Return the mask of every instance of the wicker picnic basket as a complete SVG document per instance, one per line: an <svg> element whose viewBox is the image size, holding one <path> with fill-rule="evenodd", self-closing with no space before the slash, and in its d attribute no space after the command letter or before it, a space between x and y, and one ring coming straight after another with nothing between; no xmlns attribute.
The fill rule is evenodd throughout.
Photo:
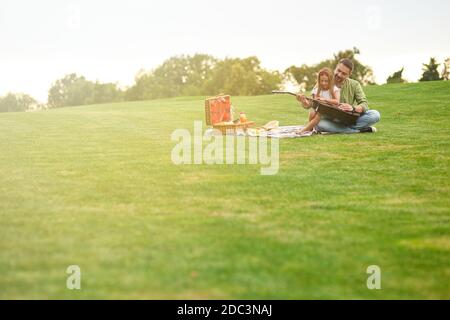
<svg viewBox="0 0 450 320"><path fill-rule="evenodd" d="M229 95L219 95L214 97L206 99L205 102L205 109L206 125L212 125L213 129L217 129L223 134L230 133L234 133L239 130L245 131L256 124L252 121L240 122L239 119L233 121L233 117L231 107L231 99Z"/></svg>

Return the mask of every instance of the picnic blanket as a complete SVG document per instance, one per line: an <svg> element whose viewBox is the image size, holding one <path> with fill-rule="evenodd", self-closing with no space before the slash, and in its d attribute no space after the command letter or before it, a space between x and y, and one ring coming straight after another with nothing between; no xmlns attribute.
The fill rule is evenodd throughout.
<svg viewBox="0 0 450 320"><path fill-rule="evenodd" d="M265 130L261 128L256 129L250 128L245 131L241 130L237 130L234 135L239 136L259 137L282 138L298 138L309 137L313 135L318 133L317 131L313 131L305 132L301 134L298 132L305 126L301 125L294 125L290 126L284 126L273 128L269 130ZM216 134L214 129L209 129L205 132L207 136Z"/></svg>
<svg viewBox="0 0 450 320"><path fill-rule="evenodd" d="M318 132L312 131L305 132L301 134L298 132L305 126L301 125L293 125L291 126L284 126L278 127L268 130L263 130L253 129L249 128L246 133L247 136L263 136L273 138L296 138L309 137Z"/></svg>

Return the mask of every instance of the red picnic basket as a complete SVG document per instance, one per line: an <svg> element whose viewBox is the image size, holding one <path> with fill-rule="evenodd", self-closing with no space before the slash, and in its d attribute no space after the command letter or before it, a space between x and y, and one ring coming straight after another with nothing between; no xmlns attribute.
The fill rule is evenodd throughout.
<svg viewBox="0 0 450 320"><path fill-rule="evenodd" d="M231 103L231 97L228 95L219 95L214 97L206 99L205 102L205 116L207 125L211 125L214 129L218 129L222 134L231 133L235 133L237 129L245 131L250 127L254 126L256 122L250 121L241 122L240 119L234 120L233 117Z"/></svg>

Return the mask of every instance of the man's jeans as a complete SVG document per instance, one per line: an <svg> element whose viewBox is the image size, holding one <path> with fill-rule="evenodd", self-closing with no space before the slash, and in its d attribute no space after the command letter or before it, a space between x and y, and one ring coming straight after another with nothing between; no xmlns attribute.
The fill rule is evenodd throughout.
<svg viewBox="0 0 450 320"><path fill-rule="evenodd" d="M359 133L361 129L371 126L376 123L380 120L380 113L375 110L369 110L359 117L355 125L350 126L346 126L340 123L338 123L328 119L321 119L317 126L319 131L323 132L342 133Z"/></svg>

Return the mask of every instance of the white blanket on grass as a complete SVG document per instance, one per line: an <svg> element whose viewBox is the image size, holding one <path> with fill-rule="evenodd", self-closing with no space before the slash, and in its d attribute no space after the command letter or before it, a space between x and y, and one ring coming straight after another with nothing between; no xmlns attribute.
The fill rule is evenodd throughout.
<svg viewBox="0 0 450 320"><path fill-rule="evenodd" d="M269 130L260 130L260 131L251 128L246 132L242 130L238 130L235 134L237 136L242 136L259 137L261 136L273 138L296 138L309 137L318 133L315 131L311 131L305 132L301 134L298 132L305 126L301 125L295 126L282 126ZM207 136L214 135L216 131L213 129L209 129L205 132Z"/></svg>
<svg viewBox="0 0 450 320"><path fill-rule="evenodd" d="M301 134L298 132L305 126L280 126L282 127L275 128L268 131L263 132L259 134L253 136L260 136L260 135L269 137L274 138L294 138L309 137L316 133L316 131L310 131L304 132ZM252 132L250 129L247 133L248 136L252 136Z"/></svg>

